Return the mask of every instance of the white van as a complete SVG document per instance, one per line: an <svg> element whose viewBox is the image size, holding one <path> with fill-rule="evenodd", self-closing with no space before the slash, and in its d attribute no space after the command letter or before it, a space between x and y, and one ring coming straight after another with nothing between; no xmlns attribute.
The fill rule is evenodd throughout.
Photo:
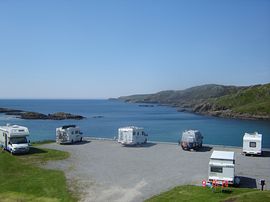
<svg viewBox="0 0 270 202"><path fill-rule="evenodd" d="M68 143L72 143L82 141L82 133L80 132L80 128L75 125L67 125L57 128L56 129L56 142L60 144Z"/></svg>
<svg viewBox="0 0 270 202"><path fill-rule="evenodd" d="M148 135L145 133L143 128L133 126L129 126L127 127L119 128L118 131L118 143L120 143L123 145L133 145L147 143Z"/></svg>
<svg viewBox="0 0 270 202"><path fill-rule="evenodd" d="M12 154L21 153L27 153L29 150L29 142L27 139L27 138L29 135L29 131L27 127L16 125L11 125L7 124L6 126L0 126L0 145L6 150L12 153Z"/></svg>
<svg viewBox="0 0 270 202"><path fill-rule="evenodd" d="M245 135L243 137L243 152L246 156L248 154L257 155L261 155L262 153L262 134L257 133L259 132L255 132L253 133L245 133Z"/></svg>
<svg viewBox="0 0 270 202"><path fill-rule="evenodd" d="M185 130L182 134L181 141L180 139L179 143L184 150L197 149L202 147L203 139L203 137L199 130Z"/></svg>

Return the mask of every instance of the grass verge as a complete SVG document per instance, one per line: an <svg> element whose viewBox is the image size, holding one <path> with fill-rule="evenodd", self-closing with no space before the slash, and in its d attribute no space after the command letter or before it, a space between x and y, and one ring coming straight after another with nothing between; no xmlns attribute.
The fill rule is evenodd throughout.
<svg viewBox="0 0 270 202"><path fill-rule="evenodd" d="M76 201L76 198L68 191L65 176L63 172L58 170L49 170L41 168L36 165L43 163L49 160L57 160L67 158L69 155L69 153L61 151L47 149L43 149L32 147L29 154L23 155L12 155L7 152L0 152L0 201L9 202L18 201L22 202L27 201L53 202L64 201L71 202Z"/></svg>
<svg viewBox="0 0 270 202"><path fill-rule="evenodd" d="M186 185L184 186L179 186L172 189L168 191L152 197L144 202L200 202L204 201L211 202L221 202L219 201L228 202L253 202L270 201L270 191L260 191L255 189L241 188L228 188L226 192L221 192L221 188L217 188L214 193L212 189L197 186Z"/></svg>

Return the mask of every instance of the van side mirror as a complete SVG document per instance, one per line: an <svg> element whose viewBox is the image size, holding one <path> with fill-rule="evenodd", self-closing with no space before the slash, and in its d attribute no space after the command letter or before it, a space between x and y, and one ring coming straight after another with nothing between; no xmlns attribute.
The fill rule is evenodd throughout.
<svg viewBox="0 0 270 202"><path fill-rule="evenodd" d="M27 142L30 143L30 140Z"/></svg>
<svg viewBox="0 0 270 202"><path fill-rule="evenodd" d="M8 144L12 145L10 141L9 140Z"/></svg>

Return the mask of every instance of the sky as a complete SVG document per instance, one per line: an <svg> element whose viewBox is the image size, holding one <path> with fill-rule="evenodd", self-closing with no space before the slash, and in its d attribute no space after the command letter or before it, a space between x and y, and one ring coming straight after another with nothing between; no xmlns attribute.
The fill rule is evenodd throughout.
<svg viewBox="0 0 270 202"><path fill-rule="evenodd" d="M179 90L203 84L215 84L244 86L249 85L270 83L270 0L264 0L106 0L39 0L0 0L0 99L16 98L57 99L84 99L107 98L134 94L153 93L163 90Z"/></svg>

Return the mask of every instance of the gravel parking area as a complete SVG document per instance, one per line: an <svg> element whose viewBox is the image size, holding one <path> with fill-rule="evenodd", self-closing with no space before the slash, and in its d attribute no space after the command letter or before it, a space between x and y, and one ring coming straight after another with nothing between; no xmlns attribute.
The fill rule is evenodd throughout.
<svg viewBox="0 0 270 202"><path fill-rule="evenodd" d="M177 144L163 143L148 143L147 145L138 147L124 147L114 141L106 140L97 140L86 138L86 141L78 144L70 145L60 145L54 144L43 145L43 147L67 151L71 153L71 157L65 160L53 162L49 162L45 167L60 169L64 171L72 190L80 192L81 196L81 201L93 201L97 202L112 201L134 202L142 201L152 196L178 185L191 184L196 184L200 185L203 179L207 179L209 158L213 149L218 150L228 150L236 152L236 175L241 177L243 187L259 188L259 179L266 179L266 188L270 189L270 177L269 173L270 167L270 152L265 152L265 157L242 156L240 148L220 147L214 147L206 146L201 151L193 152L183 151Z"/></svg>

